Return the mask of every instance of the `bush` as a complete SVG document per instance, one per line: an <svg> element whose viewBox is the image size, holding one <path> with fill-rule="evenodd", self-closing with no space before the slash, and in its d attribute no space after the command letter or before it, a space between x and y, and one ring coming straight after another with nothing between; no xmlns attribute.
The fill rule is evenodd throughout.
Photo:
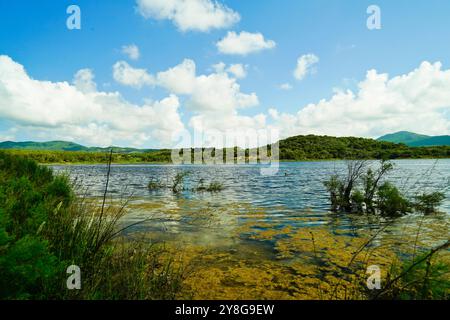
<svg viewBox="0 0 450 320"><path fill-rule="evenodd" d="M422 195L418 196L415 197L416 202L415 203L415 208L419 211L424 213L427 214L435 213L437 209L436 208L440 206L445 198L444 194L440 192L434 192L430 193L423 193Z"/></svg>
<svg viewBox="0 0 450 320"><path fill-rule="evenodd" d="M118 241L114 238L121 233L117 228L117 222L123 215L124 207L99 205L75 197L67 177L54 176L49 168L39 166L33 161L1 152L0 153L0 299L146 299L173 298L179 290L181 271L164 262L168 258L162 250L155 250L152 246L131 242ZM66 268L74 264L82 269L82 289L70 291L66 288Z"/></svg>
<svg viewBox="0 0 450 320"><path fill-rule="evenodd" d="M386 215L393 216L406 214L406 213L411 211L411 207L409 201L405 199L396 187L388 182L386 182L379 187L378 192L377 207L381 214Z"/></svg>

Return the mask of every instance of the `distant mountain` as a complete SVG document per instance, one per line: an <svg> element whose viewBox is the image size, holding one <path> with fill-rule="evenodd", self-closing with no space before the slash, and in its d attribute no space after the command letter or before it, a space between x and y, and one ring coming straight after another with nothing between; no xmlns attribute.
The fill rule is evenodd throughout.
<svg viewBox="0 0 450 320"><path fill-rule="evenodd" d="M450 135L445 135L447 136L436 136L432 137L422 140L411 143L410 146L418 147L423 146L441 146L445 145L446 146L450 146Z"/></svg>
<svg viewBox="0 0 450 320"><path fill-rule="evenodd" d="M147 152L152 151L156 151L153 149L139 149L133 148L111 147L102 148L100 147L88 147L78 144L70 142L62 141L38 142L34 142L30 141L26 142L15 142L8 141L4 142L0 142L0 149L30 150L45 151L73 151L96 152L107 152L113 148L113 152L120 153Z"/></svg>
<svg viewBox="0 0 450 320"><path fill-rule="evenodd" d="M396 143L401 143L405 144L409 146L417 147L426 146L450 146L450 136L446 135L442 136L432 136L417 134L412 132L404 131L399 132L385 135L377 139L378 141L382 141Z"/></svg>
<svg viewBox="0 0 450 320"><path fill-rule="evenodd" d="M88 148L81 145L75 143L62 141L40 142L34 142L30 141L24 142L15 142L8 141L0 143L0 149L7 149L30 150L38 150L61 151L86 151Z"/></svg>
<svg viewBox="0 0 450 320"><path fill-rule="evenodd" d="M279 160L290 161L345 159L408 159L431 158L450 158L450 146L411 147L404 144L399 144L371 139L354 137L338 137L309 135L291 137L279 141ZM112 148L103 148L87 147L73 143L61 141L51 142L6 142L0 143L0 149L19 149L19 153L24 155L41 163L105 163L108 158L105 154ZM113 163L171 163L172 150L167 149L163 150L126 148L112 147L114 152ZM235 148L228 148L227 153L232 149L235 153L235 157L240 155ZM254 153L247 149L245 153L248 157ZM82 151L80 152L63 152L65 151Z"/></svg>

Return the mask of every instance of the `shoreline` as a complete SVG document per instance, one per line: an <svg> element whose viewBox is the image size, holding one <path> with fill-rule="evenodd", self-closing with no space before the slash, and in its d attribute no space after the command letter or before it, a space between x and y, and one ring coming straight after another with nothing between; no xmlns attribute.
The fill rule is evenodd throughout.
<svg viewBox="0 0 450 320"><path fill-rule="evenodd" d="M171 162L112 162L111 165L131 165L141 166L150 165L160 166L164 165L169 166L202 166L215 165L213 164L197 164L193 163L183 164L174 164ZM333 162L346 161L357 160L378 161L382 159L376 159L370 158L368 159L316 159L294 160L279 160L278 163L296 163L303 162L307 163L316 162ZM65 162L43 163L37 162L41 165L50 166L72 166L89 165L93 166L98 165L104 165L108 162ZM440 158L427 158L406 158L388 159L394 161L402 161L425 160L449 160L450 157ZM257 165L260 163L238 163L232 165ZM229 164L223 163L218 165L231 165Z"/></svg>

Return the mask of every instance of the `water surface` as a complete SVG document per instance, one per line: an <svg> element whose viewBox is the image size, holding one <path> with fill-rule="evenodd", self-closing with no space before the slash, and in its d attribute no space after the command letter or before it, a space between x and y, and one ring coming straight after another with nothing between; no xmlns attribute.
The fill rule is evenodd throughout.
<svg viewBox="0 0 450 320"><path fill-rule="evenodd" d="M148 222L137 225L126 232L150 232L163 231L168 238L172 234L181 234L195 233L202 235L205 241L213 241L214 236L220 238L251 222L256 223L270 223L270 227L281 229L287 226L297 228L326 225L330 230L347 230L349 234L356 234L362 231L375 229L387 221L376 217L339 214L330 213L328 195L322 183L333 174L345 172L346 163L342 161L328 162L289 162L281 163L277 174L272 176L262 176L258 165L185 165L181 166L165 165L112 165L108 194L113 199L130 199L125 220L131 223L151 218ZM450 160L402 160L394 162L396 168L386 177L406 193L413 195L428 190L438 190L446 193L446 198L440 210L448 214L450 210ZM68 172L79 187L79 192L86 192L89 197L100 197L104 193L107 169L105 165L77 165L73 166L52 166L58 172ZM151 180L170 185L175 175L180 172L188 172L185 182L185 191L175 195L169 188L150 191L147 186ZM202 181L206 184L217 181L224 185L224 190L216 193L191 191ZM448 215L441 215L439 219L448 219Z"/></svg>

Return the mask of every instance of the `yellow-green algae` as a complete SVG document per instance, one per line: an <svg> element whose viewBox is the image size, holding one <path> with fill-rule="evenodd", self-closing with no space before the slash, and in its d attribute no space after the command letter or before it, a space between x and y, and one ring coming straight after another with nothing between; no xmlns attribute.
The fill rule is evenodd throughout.
<svg viewBox="0 0 450 320"><path fill-rule="evenodd" d="M158 213L173 220L175 224L163 230L145 231L145 237L154 241L163 240L166 248L176 258L176 263L185 270L183 289L179 294L178 299L367 299L364 289L367 266L379 265L384 280L392 265L399 265L402 258L417 255L449 238L450 223L447 214L426 217L414 216L405 217L391 222L383 221L388 226L381 232L362 229L351 231L338 228L340 217L335 217L327 223L317 224L322 219L308 214L304 216L284 217L283 222L272 220L266 209L254 207L248 204L235 204L225 207L219 207L197 200L176 199L165 203L147 202L132 203L128 208L130 214L147 215ZM190 223L198 228L189 233L176 231L174 225L180 227L181 223ZM450 253L444 250L436 258L450 266ZM289 224L300 221L304 227L295 227ZM355 216L355 219L377 219Z"/></svg>

